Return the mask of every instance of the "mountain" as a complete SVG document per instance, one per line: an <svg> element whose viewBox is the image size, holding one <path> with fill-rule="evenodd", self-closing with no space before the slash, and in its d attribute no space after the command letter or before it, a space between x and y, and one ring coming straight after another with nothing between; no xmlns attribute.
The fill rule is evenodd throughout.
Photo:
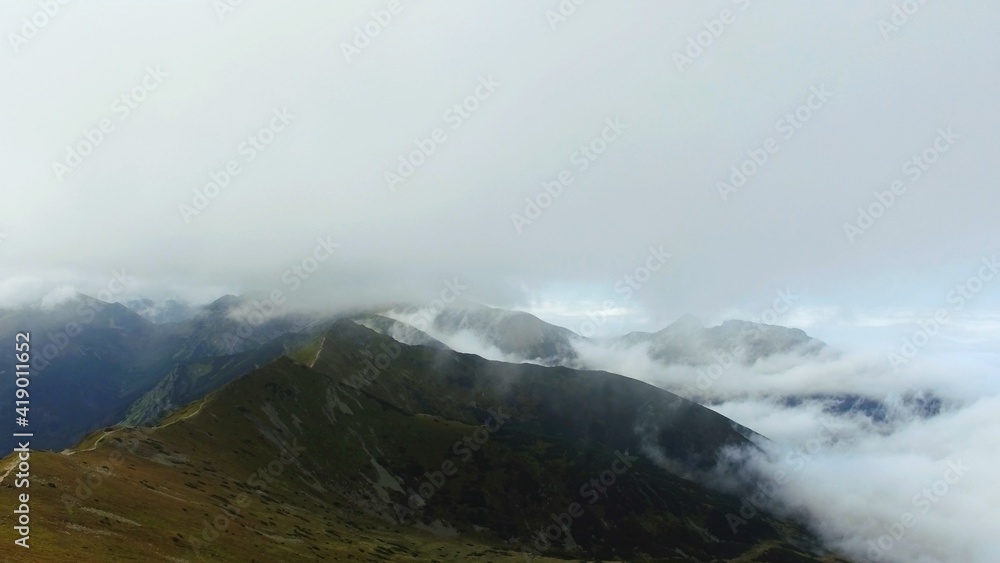
<svg viewBox="0 0 1000 563"><path fill-rule="evenodd" d="M302 344L303 336L295 335L283 335L256 348L239 354L202 357L178 362L158 381L154 387L130 404L122 419L122 423L138 426L156 423L172 411L193 401L281 356L295 346Z"/></svg>
<svg viewBox="0 0 1000 563"><path fill-rule="evenodd" d="M164 330L173 334L181 343L174 356L179 358L213 357L247 352L284 335L300 332L330 320L319 315L286 312L279 314L271 312L272 304L246 296L226 295L206 306L195 317L183 322L164 325Z"/></svg>
<svg viewBox="0 0 1000 563"><path fill-rule="evenodd" d="M364 314L353 318L358 324L392 338L401 343L411 345L424 345L442 349L450 349L447 345L433 338L424 332L412 326L389 317L377 314Z"/></svg>
<svg viewBox="0 0 1000 563"><path fill-rule="evenodd" d="M494 308L471 302L461 302L428 313L413 307L399 307L381 314L409 327L394 326L395 335L401 336L401 342L407 342L405 333L426 324L424 331L439 335L445 341L462 333L470 334L482 344L495 348L509 358L549 365L559 365L578 368L587 367L581 359L578 349L579 344L608 344L624 348L644 346L651 358L666 365L706 365L718 362L721 355L733 354L743 365L751 365L761 359L779 354L794 353L809 356L818 354L827 348L824 343L809 336L803 330L730 319L718 326L706 328L694 315L685 315L667 327L655 333L635 332L619 337L600 339L586 338L565 328L550 324L528 313ZM414 317L422 317L422 323L414 323Z"/></svg>
<svg viewBox="0 0 1000 563"><path fill-rule="evenodd" d="M492 308L467 302L427 314L414 307L398 306L386 313L395 318L388 320L378 315L371 315L361 323L407 344L438 342L408 323L418 321L446 340L461 344L469 344L455 335L472 334L482 346L492 347L504 353L509 361L525 360L552 366L559 365L576 369L603 369L633 375L619 362L620 352L635 348L664 367L682 365L700 368L714 364L729 366L733 361L749 367L764 359L785 354L794 355L804 361L837 354L824 343L797 329L738 320L728 320L717 326L707 327L695 316L687 314L665 328L654 333L634 332L618 337L600 339L583 337L564 328L549 324L529 314ZM837 414L856 411L878 424L885 422L888 406L882 399L849 394L811 393L779 394L771 398L787 405L816 401L825 411ZM900 396L900 404L921 416L934 416L944 408L944 400L925 391ZM693 373L688 384L661 382L662 387L708 406L722 402L721 398L702 390ZM612 353L580 355L580 346Z"/></svg>
<svg viewBox="0 0 1000 563"><path fill-rule="evenodd" d="M340 320L292 357L284 356L229 383L150 428L114 428L93 433L71 453L32 452L32 554L41 560L382 561L523 561L528 553L543 561L587 560L668 561L838 561L797 525L762 513L733 533L726 516L741 511L740 499L710 489L678 474L677 469L697 471L714 466L723 447L749 447L751 433L714 412L659 389L619 375L493 361L430 346L407 346L350 321ZM16 507L10 472L0 482L0 503ZM0 512L0 524L12 527L14 514ZM9 468L16 458L9 455L0 465Z"/></svg>
<svg viewBox="0 0 1000 563"><path fill-rule="evenodd" d="M717 362L721 356L733 354L743 365L752 365L759 360L773 355L793 353L805 356L814 356L827 348L824 343L807 335L803 330L738 320L728 320L717 326L707 328L693 315L685 315L674 323L655 333L634 332L616 339L611 339L613 343L628 347L643 345L647 347L650 357L665 364L705 365Z"/></svg>
<svg viewBox="0 0 1000 563"><path fill-rule="evenodd" d="M109 304L81 294L52 308L26 307L8 310L0 318L0 340L13 343L16 332L31 332L30 426L41 429L38 440L39 446L56 448L72 445L93 428L118 422L127 406L158 380L178 342L158 330L156 326L119 304ZM4 377L0 381L0 408L14 412L14 378ZM12 366L14 362L12 347L2 355L5 365ZM5 427L12 432L19 431L12 420L6 420Z"/></svg>
<svg viewBox="0 0 1000 563"><path fill-rule="evenodd" d="M453 304L436 311L430 323L434 333L453 335L460 333L469 333L482 342L495 348L507 356L545 365L572 365L578 358L573 341L583 338L567 329L547 323L529 313L500 309L466 301ZM385 314L391 317L400 312L413 314L417 308L403 309ZM403 323L407 322L406 314L395 318Z"/></svg>
<svg viewBox="0 0 1000 563"><path fill-rule="evenodd" d="M15 333L29 331L32 339L30 426L44 429L36 438L37 447L56 449L72 446L90 431L125 419L148 422L171 406L182 405L285 353L285 345L298 346L292 339L274 342L293 334L307 334L312 320L299 314L255 318L252 300L228 296L211 304L194 317L182 322L155 324L119 303L108 303L80 294L53 307L28 306L8 309L0 313L0 340L13 343ZM14 412L14 378L4 377L0 379L0 407ZM15 365L12 346L2 356L5 366ZM4 426L11 432L22 431L9 418Z"/></svg>

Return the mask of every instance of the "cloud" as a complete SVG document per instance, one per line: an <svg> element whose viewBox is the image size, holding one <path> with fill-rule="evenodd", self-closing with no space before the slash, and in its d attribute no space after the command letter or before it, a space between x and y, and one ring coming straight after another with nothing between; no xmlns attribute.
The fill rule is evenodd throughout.
<svg viewBox="0 0 1000 563"><path fill-rule="evenodd" d="M521 357L501 351L498 347L489 342L482 334L470 329L463 329L450 331L442 330L435 326L433 319L440 310L432 307L424 307L411 311L402 311L393 309L382 313L387 317L417 328L433 338L443 343L451 349L464 353L474 354L489 360L517 363L538 363Z"/></svg>
<svg viewBox="0 0 1000 563"><path fill-rule="evenodd" d="M868 6L781 7L734 3L740 17L681 73L669 62L718 15L718 8L669 4L645 6L587 4L553 31L543 6L522 0L472 9L459 3L409 4L360 52L346 61L342 50L385 4L333 5L312 0L292 6L247 4L221 16L201 2L170 2L139 12L104 1L65 7L59 17L3 62L9 82L34 86L0 93L0 113L9 133L0 143L0 185L33 187L5 189L0 210L0 260L12 265L0 277L35 277L51 289L128 268L143 296L177 296L201 302L210 294L290 290L282 274L311 252L317 238L334 235L342 247L291 298L321 305L426 300L446 277L458 275L474 286L469 297L507 307L557 301L585 306L616 297L616 282L643 264L648 247L661 245L672 255L668 267L635 292L628 321L633 328L658 325L689 311L710 319L729 308L761 311L774 291L793 281L810 307L933 307L993 249L997 200L991 154L999 116L987 96L992 78L981 70L997 57L984 22L996 21L998 6L984 4L946 18L929 6L887 41L875 24L891 12ZM852 245L841 228L895 179L944 127L953 127L961 138ZM716 185L769 136L781 147L730 201L720 199ZM510 220L565 170L574 178L522 235ZM447 136L393 193L384 179L440 128ZM833 93L823 107L788 139L775 127L821 87ZM104 119L114 127L61 182L51 167L94 135ZM605 122L617 118L629 126L613 144L598 143ZM5 21L19 22L38 6L10 3L3 6ZM179 207L192 204L199 192L209 203L186 222ZM984 292L977 307L998 304L996 292ZM467 103L476 109L460 120L447 117ZM487 99L481 87L484 77L498 84ZM593 143L603 152L594 161L583 155Z"/></svg>
<svg viewBox="0 0 1000 563"><path fill-rule="evenodd" d="M1000 487L992 472L1000 461L994 438L1000 434L1000 381L997 377L1000 355L968 351L924 352L903 368L893 371L883 349L873 348L818 354L785 354L768 357L747 366L736 361L720 370L710 385L697 385L712 366L665 365L650 358L647 345L623 346L612 340L577 340L574 346L583 365L640 379L683 395L692 391L703 404L764 436L756 441L758 447L732 452L714 474L691 475L745 498L744 510L729 516L736 529L762 509L802 520L830 547L858 561L942 563L950 561L992 562L1000 555L1000 545L993 532L1000 523L996 507L1000 501ZM477 333L462 330L461 334L434 333L428 312L396 316L397 320L415 322L456 349L506 361L516 360L497 351ZM685 472L648 444L642 453L674 472Z"/></svg>
<svg viewBox="0 0 1000 563"><path fill-rule="evenodd" d="M741 452L742 472L725 478L751 487L742 491L755 507L802 518L827 544L860 561L941 562L953 561L988 562L1000 558L1000 545L993 532L999 524L1000 487L992 471L1000 462L994 441L1000 430L1000 380L997 376L1000 359L995 355L928 355L901 372L893 372L877 351L860 351L829 359L787 356L772 358L751 367L732 367L711 386L699 391L712 409L768 437L757 444L764 449ZM697 376L697 368L656 366L639 350L596 348L582 352L584 360L676 391ZM836 402L822 397L789 404L783 397L831 396L839 394L868 397L885 405L880 417L856 408L842 412ZM942 398L941 412L929 417L920 399ZM953 463L969 468L960 476L949 470Z"/></svg>
<svg viewBox="0 0 1000 563"><path fill-rule="evenodd" d="M51 310L61 304L74 298L78 293L75 287L71 286L61 286L44 295L41 300L41 308L44 310Z"/></svg>
<svg viewBox="0 0 1000 563"><path fill-rule="evenodd" d="M860 561L993 561L1000 553L1000 545L991 531L999 524L994 508L1000 500L1000 487L991 474L1000 458L991 442L1000 428L995 412L1000 405L1000 397L992 396L930 418L890 419L891 431L874 432L859 418L835 416L807 408L781 408L773 403L755 415L751 406L741 405L731 410L752 426L768 427L776 441L762 444L767 453L748 452L748 469L761 478L754 492L764 491L764 507L804 518L826 542ZM840 428L836 435L817 426L825 421Z"/></svg>

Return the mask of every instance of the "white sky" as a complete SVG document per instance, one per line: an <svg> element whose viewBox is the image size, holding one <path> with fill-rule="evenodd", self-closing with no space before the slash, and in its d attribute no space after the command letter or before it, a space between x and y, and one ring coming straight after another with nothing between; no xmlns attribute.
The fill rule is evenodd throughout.
<svg viewBox="0 0 1000 563"><path fill-rule="evenodd" d="M40 9L35 1L9 1L1 5L0 192L0 300L13 301L66 284L94 294L107 283L111 270L124 268L137 279L133 294L208 299L221 293L292 288L281 274L313 252L318 237L332 236L341 246L294 294L302 302L352 303L433 297L456 275L470 287L466 296L500 306L577 311L612 299L625 328L657 329L687 311L711 320L734 315L748 318L769 307L777 290L789 288L801 296L796 306L814 310L915 312L943 307L952 288L975 274L981 258L996 253L1000 191L995 189L996 76L1000 53L994 31L1000 9L995 3L925 4L886 39L877 22L891 18L893 2L844 3L650 2L587 3L554 29L546 15L558 2L407 2L361 52L347 61L342 49L388 2L246 2L221 17L207 0L146 2L69 2L25 43L13 38ZM908 188L869 230L850 243L842 226L899 178ZM185 223L178 208L233 159L241 172L204 211ZM383 176L438 127L448 137L393 193ZM770 137L778 148L738 192L723 201L716 186ZM511 218L566 168L575 180L520 234ZM60 182L51 166L105 118L115 129ZM681 72L674 58L725 9L736 18ZM628 127L582 172L572 153L602 133L606 119L618 117ZM282 107L295 117L251 162L240 146ZM915 183L903 168L908 159L932 145L942 127L959 136ZM626 300L615 286L647 261L649 246L662 247L672 257ZM459 127L444 112L475 92L482 76L500 84ZM779 120L809 101L812 87L833 93L788 140ZM168 74L127 116L114 100L142 83L149 67ZM988 283L967 306L988 314L998 308L998 290Z"/></svg>

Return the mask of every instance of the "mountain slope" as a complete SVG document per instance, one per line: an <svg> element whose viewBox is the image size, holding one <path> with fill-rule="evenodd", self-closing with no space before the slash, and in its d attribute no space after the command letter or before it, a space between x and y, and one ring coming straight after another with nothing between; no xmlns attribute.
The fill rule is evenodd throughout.
<svg viewBox="0 0 1000 563"><path fill-rule="evenodd" d="M613 374L500 363L425 346L405 346L349 321L340 321L319 337L312 367L285 357L239 378L179 412L154 429L118 429L93 434L71 455L33 452L33 536L40 559L96 561L114 559L245 561L524 561L523 552L575 560L620 558L631 561L834 561L831 557L812 554L816 543L798 527L761 515L733 534L725 514L740 512L739 499L709 490L653 463L638 450L654 446L686 468L708 467L722 446L747 443L743 433L723 417L648 385ZM0 502L14 502L9 476L0 483ZM112 474L90 478L101 465L108 465ZM12 515L3 513L0 524L10 526Z"/></svg>
<svg viewBox="0 0 1000 563"><path fill-rule="evenodd" d="M110 304L81 295L50 309L24 308L7 311L0 319L0 340L12 343L15 332L28 331L32 336L31 423L36 428L45 428L38 441L40 447L63 447L73 444L91 429L119 421L125 408L155 383L169 363L169 358L179 342L120 304ZM4 377L0 382L0 406L13 413L13 378ZM13 365L12 351L2 355L6 365ZM6 422L10 431L15 431L11 420Z"/></svg>
<svg viewBox="0 0 1000 563"><path fill-rule="evenodd" d="M196 358L176 363L155 386L129 405L121 421L129 425L149 425L157 422L169 412L200 398L226 384L274 360L287 352L304 337L290 335L277 338L249 351L232 355Z"/></svg>
<svg viewBox="0 0 1000 563"><path fill-rule="evenodd" d="M447 345L412 326L394 319L379 314L365 314L354 318L355 321L365 327L390 337L401 343L411 345L424 345L442 349L450 349Z"/></svg>
<svg viewBox="0 0 1000 563"><path fill-rule="evenodd" d="M0 340L12 343L16 332L29 331L32 337L31 425L40 429L35 446L56 449L72 446L93 429L119 422L126 416L138 421L152 421L148 394L158 388L153 397L167 406L182 405L284 353L285 347L268 343L308 328L309 319L301 316L281 316L265 319L250 318L248 308L253 304L245 299L229 296L216 301L192 319L176 323L154 324L119 303L111 304L80 294L51 308L24 307L5 310L0 316ZM0 377L0 407L14 412L13 378ZM13 346L0 354L6 366L14 366ZM18 431L10 418L4 425L11 432ZM144 403L129 411L132 404L145 397ZM150 411L136 419L136 411Z"/></svg>

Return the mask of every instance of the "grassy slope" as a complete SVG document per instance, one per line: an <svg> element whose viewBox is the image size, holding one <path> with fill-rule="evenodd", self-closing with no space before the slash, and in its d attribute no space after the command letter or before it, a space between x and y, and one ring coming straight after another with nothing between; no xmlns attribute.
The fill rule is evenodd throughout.
<svg viewBox="0 0 1000 563"><path fill-rule="evenodd" d="M387 399L411 386L460 396L484 386L480 381L463 390L434 383L421 361L442 362L444 358L428 348L412 348L361 392L342 383L357 366L347 346L338 351L329 337L322 348L324 374L285 358L239 380L174 414L155 429L120 429L93 433L70 455L36 451L32 456L32 560L42 561L238 561L525 561L514 546L503 543L509 537L525 538L576 499L579 485L609 466L612 450L599 444L588 450L569 437L538 432L539 420L511 421L466 463L452 456L452 444L477 429L477 410L462 411L447 405L419 410L404 408L412 398ZM792 549L781 537L809 541L799 531L764 517L753 520L736 539L726 536L725 511L738 511L738 500L715 494L645 463L640 463L571 527L575 541L608 559L644 560L629 547L660 549L655 561L672 561L676 544L700 560L818 561ZM407 502L403 487L419 488L424 472L451 458L461 470L401 525L392 506ZM0 481L0 506L14 506L13 475ZM13 519L8 509L0 513L4 551L11 545ZM205 525L217 519L227 525L217 538L204 535ZM270 470L269 478L248 480L252 473ZM437 408L454 410L447 416L427 413ZM111 467L112 475L97 477L100 467ZM459 534L456 538L440 534L443 529Z"/></svg>

